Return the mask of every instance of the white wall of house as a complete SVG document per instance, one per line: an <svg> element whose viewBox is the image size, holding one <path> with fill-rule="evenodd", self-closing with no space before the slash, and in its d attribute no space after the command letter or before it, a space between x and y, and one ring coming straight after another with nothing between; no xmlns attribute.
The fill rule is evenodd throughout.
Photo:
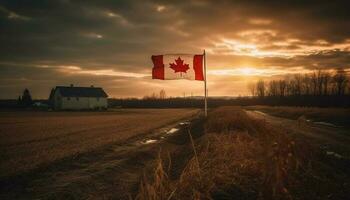
<svg viewBox="0 0 350 200"><path fill-rule="evenodd" d="M106 98L86 97L62 97L62 102L61 109L66 109L70 110L70 109L74 110L74 109L78 110L83 109L92 109L103 108L107 108L107 100Z"/></svg>
<svg viewBox="0 0 350 200"><path fill-rule="evenodd" d="M54 101L54 108L58 110L62 109L63 110L77 110L90 109L107 108L107 98L103 97L62 97L58 90L54 96L55 100Z"/></svg>

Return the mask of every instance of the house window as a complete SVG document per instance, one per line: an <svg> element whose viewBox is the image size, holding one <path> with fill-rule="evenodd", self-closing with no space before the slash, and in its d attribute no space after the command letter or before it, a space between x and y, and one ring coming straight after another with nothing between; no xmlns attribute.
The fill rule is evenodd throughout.
<svg viewBox="0 0 350 200"><path fill-rule="evenodd" d="M76 97L76 100L79 101L79 97Z"/></svg>
<svg viewBox="0 0 350 200"><path fill-rule="evenodd" d="M99 101L99 97L95 98L98 100L96 101Z"/></svg>
<svg viewBox="0 0 350 200"><path fill-rule="evenodd" d="M67 97L68 102L70 99L70 97Z"/></svg>

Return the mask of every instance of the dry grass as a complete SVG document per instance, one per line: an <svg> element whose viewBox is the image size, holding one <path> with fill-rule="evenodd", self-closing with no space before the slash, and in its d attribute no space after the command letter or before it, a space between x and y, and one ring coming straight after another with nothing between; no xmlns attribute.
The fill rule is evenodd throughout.
<svg viewBox="0 0 350 200"><path fill-rule="evenodd" d="M175 199L291 199L294 197L299 197L304 194L295 194L297 190L305 186L298 184L304 178L299 175L309 173L313 156L313 152L309 146L293 139L289 137L284 133L280 131L268 126L264 121L260 121L249 118L243 111L237 108L227 107L216 109L211 113L206 123L206 135L196 142L196 148L197 156L193 156L177 179L172 180L168 177L170 164L164 163L162 159L158 159L156 169L152 178L145 177L141 183L139 192L135 199L142 200Z"/></svg>
<svg viewBox="0 0 350 200"><path fill-rule="evenodd" d="M105 112L0 112L0 146L1 150L0 177L18 174L28 170L34 169L40 165L48 164L61 159L90 151L94 149L111 143L122 142L127 139L146 133L154 129L176 121L194 114L198 110L184 109L128 109Z"/></svg>

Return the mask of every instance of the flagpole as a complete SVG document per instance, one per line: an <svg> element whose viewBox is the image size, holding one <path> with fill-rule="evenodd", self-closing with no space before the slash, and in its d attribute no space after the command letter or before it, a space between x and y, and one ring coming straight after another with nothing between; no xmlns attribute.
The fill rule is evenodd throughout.
<svg viewBox="0 0 350 200"><path fill-rule="evenodd" d="M204 101L204 105L205 117L207 117L207 84L206 69L206 54L205 49L203 53L204 57L204 94L205 92Z"/></svg>

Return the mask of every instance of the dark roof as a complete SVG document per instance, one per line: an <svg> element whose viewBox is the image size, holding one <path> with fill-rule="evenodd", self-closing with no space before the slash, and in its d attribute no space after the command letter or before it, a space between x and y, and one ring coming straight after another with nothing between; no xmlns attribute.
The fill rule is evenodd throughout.
<svg viewBox="0 0 350 200"><path fill-rule="evenodd" d="M64 97L108 97L108 96L102 88L98 87L77 87L61 86L57 86L55 90L59 90L60 94Z"/></svg>

